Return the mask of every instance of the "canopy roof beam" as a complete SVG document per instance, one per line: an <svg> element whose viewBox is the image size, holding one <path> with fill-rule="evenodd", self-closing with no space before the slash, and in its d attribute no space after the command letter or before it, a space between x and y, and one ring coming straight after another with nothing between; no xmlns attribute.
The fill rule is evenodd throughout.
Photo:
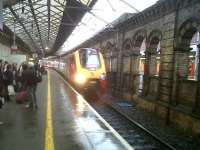
<svg viewBox="0 0 200 150"><path fill-rule="evenodd" d="M30 8L31 8L31 10L36 26L36 27L38 31L39 36L41 45L43 50L44 48L44 46L42 42L41 34L40 30L36 16L34 10L32 0L28 0Z"/></svg>
<svg viewBox="0 0 200 150"><path fill-rule="evenodd" d="M50 11L51 4L51 0L47 0L48 14L48 44L49 42L50 37L49 39L50 36L50 21L51 9Z"/></svg>
<svg viewBox="0 0 200 150"><path fill-rule="evenodd" d="M36 49L37 50L39 50L39 47L38 49L34 40L33 40L31 36L22 22L19 17L12 8L13 7L9 7L9 8L11 12L15 18L19 23L21 25L25 32L28 36L31 41Z"/></svg>

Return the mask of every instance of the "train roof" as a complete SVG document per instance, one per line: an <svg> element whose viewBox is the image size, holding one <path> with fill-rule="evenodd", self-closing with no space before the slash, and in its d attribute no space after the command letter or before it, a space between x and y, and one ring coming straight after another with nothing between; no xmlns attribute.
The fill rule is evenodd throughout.
<svg viewBox="0 0 200 150"><path fill-rule="evenodd" d="M99 50L95 48L78 48L80 49L75 49L67 52L63 54L58 56L58 57L62 57L70 54L70 53L74 53L75 51L84 50L90 49L93 50L91 49L95 50Z"/></svg>

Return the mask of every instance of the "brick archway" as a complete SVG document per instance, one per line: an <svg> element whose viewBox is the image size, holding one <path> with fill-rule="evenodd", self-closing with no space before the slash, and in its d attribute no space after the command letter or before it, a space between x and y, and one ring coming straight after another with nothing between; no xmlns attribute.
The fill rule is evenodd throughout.
<svg viewBox="0 0 200 150"><path fill-rule="evenodd" d="M162 33L161 31L156 29L157 30L152 30L149 35L147 39L147 44L146 57L144 71L144 94L145 96L149 96L155 98L159 97L158 96L159 83L160 65L160 49L158 52L158 46L160 42L162 39Z"/></svg>
<svg viewBox="0 0 200 150"><path fill-rule="evenodd" d="M113 45L109 40L106 44L105 49L111 51L112 51L114 47L114 43Z"/></svg>
<svg viewBox="0 0 200 150"><path fill-rule="evenodd" d="M132 45L131 40L132 39L128 38L124 40L123 44L122 48L123 46L123 50L131 50L132 49Z"/></svg>
<svg viewBox="0 0 200 150"><path fill-rule="evenodd" d="M189 50L190 42L194 34L198 31L200 31L200 21L196 20L198 19L191 18L191 19L186 20L181 26L178 31L178 35L177 38L178 36L177 44L177 48L183 51L187 51Z"/></svg>
<svg viewBox="0 0 200 150"><path fill-rule="evenodd" d="M175 49L176 71L176 86L174 87L176 90L175 99L176 97L176 104L178 105L182 105L186 107L192 107L193 111L195 111L199 109L200 105L199 99L200 95L199 91L200 87L199 84L192 84L191 88L190 86L189 86L187 81L189 80L198 81L200 80L200 74L199 76L200 70L200 65L197 60L199 59L197 53L191 47L191 41L193 37L196 33L200 31L200 20L199 22L197 18L190 18L182 23L179 28L177 32L177 35ZM188 97L187 96L187 95L192 95Z"/></svg>
<svg viewBox="0 0 200 150"><path fill-rule="evenodd" d="M146 30L142 29L140 30L138 30L134 36L133 35L132 42L134 47L140 47L143 41L147 36L147 34Z"/></svg>
<svg viewBox="0 0 200 150"><path fill-rule="evenodd" d="M148 51L152 51L157 48L158 43L162 40L162 32L159 30L153 30L149 35L147 39L147 47Z"/></svg>
<svg viewBox="0 0 200 150"><path fill-rule="evenodd" d="M133 55L131 60L132 62L132 69L131 71L133 75L132 74L131 83L131 87L133 91L132 91L134 95L140 94L143 90L143 84L144 74L145 56L146 47L147 31L145 29L141 29L137 31L136 32L132 38L132 42L134 49L134 54L136 55Z"/></svg>

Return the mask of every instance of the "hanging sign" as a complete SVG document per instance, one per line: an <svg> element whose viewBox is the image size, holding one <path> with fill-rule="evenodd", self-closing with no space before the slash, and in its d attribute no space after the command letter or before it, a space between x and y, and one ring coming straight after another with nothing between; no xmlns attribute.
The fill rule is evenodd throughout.
<svg viewBox="0 0 200 150"><path fill-rule="evenodd" d="M17 45L13 44L11 47L11 54L18 54L18 49Z"/></svg>
<svg viewBox="0 0 200 150"><path fill-rule="evenodd" d="M18 48L16 44L16 40L15 29L15 20L14 22L14 26L13 39L13 43L11 47L11 54L17 54L18 52Z"/></svg>

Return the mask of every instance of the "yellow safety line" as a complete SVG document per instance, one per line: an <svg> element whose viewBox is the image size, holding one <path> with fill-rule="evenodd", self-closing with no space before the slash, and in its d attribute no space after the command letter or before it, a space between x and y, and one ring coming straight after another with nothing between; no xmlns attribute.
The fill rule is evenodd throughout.
<svg viewBox="0 0 200 150"><path fill-rule="evenodd" d="M54 143L53 132L52 117L52 110L51 105L52 107L51 98L51 94L50 79L50 74L48 70L48 89L47 104L47 118L46 123L45 138L45 150L54 150Z"/></svg>

